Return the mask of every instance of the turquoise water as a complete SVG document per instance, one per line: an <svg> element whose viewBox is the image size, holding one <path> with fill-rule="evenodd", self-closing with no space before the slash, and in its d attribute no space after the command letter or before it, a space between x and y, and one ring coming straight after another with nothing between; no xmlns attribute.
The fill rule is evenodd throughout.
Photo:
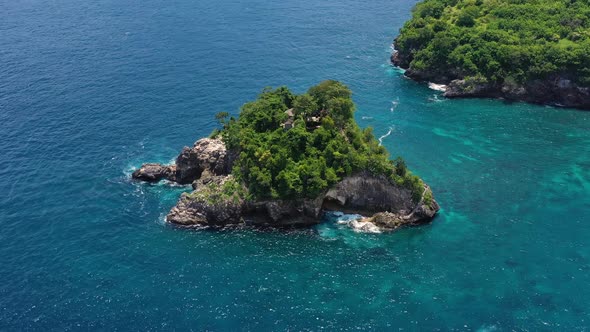
<svg viewBox="0 0 590 332"><path fill-rule="evenodd" d="M149 329L240 330L373 330L557 331L587 330L590 325L590 113L492 100L444 100L437 92L408 80L388 65L391 41L416 1L234 1L115 1L31 0L0 2L0 194L0 330L145 330ZM216 232L179 230L163 224L163 217L185 188L129 182L130 171L146 161L169 162L182 148L214 129L213 115L221 110L234 113L266 85L287 85L298 91L327 78L342 80L353 89L358 107L356 118L361 126L372 126L392 154L403 156L411 168L431 185L443 210L431 225L378 235L354 233L328 217L317 229L290 232L245 230Z"/></svg>

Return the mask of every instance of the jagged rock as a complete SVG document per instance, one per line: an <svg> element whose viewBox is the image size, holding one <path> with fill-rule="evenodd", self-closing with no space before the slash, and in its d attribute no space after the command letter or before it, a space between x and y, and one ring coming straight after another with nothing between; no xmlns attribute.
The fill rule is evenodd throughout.
<svg viewBox="0 0 590 332"><path fill-rule="evenodd" d="M248 218L250 223L259 225L284 227L285 226L302 226L313 225L319 223L322 210L322 197L314 199L290 200L271 200L249 203L244 212Z"/></svg>
<svg viewBox="0 0 590 332"><path fill-rule="evenodd" d="M544 78L521 83L509 82L497 84L481 81L475 78L465 78L465 73L455 72L446 67L429 71L417 70L410 67L412 55L394 51L391 57L392 64L406 70L404 75L414 80L430 82L447 85L444 96L450 98L500 98L508 100L521 101L538 104L590 109L590 88L577 85L574 81L575 73L561 73Z"/></svg>
<svg viewBox="0 0 590 332"><path fill-rule="evenodd" d="M219 187L220 186L224 183L227 177L228 176L222 175L218 176L212 175L207 171L204 171L199 179L197 179L192 183L192 187L195 191L196 190L204 186L211 184L213 184Z"/></svg>
<svg viewBox="0 0 590 332"><path fill-rule="evenodd" d="M381 233L382 231L377 225L364 219L360 219L362 220L352 220L348 225L353 229L356 231L364 233Z"/></svg>
<svg viewBox="0 0 590 332"><path fill-rule="evenodd" d="M148 163L143 165L137 170L132 173L132 178L143 181L151 182L155 182L159 181L163 179L167 179L173 181L175 180L176 166L172 165L164 165L157 163Z"/></svg>
<svg viewBox="0 0 590 332"><path fill-rule="evenodd" d="M228 151L225 146L224 142L220 139L202 138L196 142L192 148L184 147L181 153L176 159L175 165L165 165L154 163L148 163L143 165L131 175L135 179L151 182L156 182L165 179L183 184L188 184L198 179L229 174L233 165L235 154Z"/></svg>
<svg viewBox="0 0 590 332"><path fill-rule="evenodd" d="M408 221L404 219L403 215L393 213L389 212L383 212L375 214L369 221L379 227L390 229L396 229L408 223Z"/></svg>
<svg viewBox="0 0 590 332"><path fill-rule="evenodd" d="M449 98L466 97L479 97L490 96L496 91L496 87L485 82L474 80L467 80L464 79L460 80L454 80L449 83L445 92L444 96Z"/></svg>
<svg viewBox="0 0 590 332"><path fill-rule="evenodd" d="M242 197L220 195L221 188L231 176L218 176L207 178L205 183L198 179L193 185L196 190L192 193L183 195L176 206L171 210L166 219L170 223L181 225L196 225L221 226L242 224L279 227L305 226L318 224L323 210L334 210L359 214L372 217L351 226L360 231L370 232L396 229L401 226L425 222L432 220L439 208L437 203L432 199L427 205L424 201L424 196L431 188L425 187L423 197L418 203L413 203L411 190L390 183L387 178L380 176L376 177L364 172L344 179L329 190L315 199L249 201Z"/></svg>
<svg viewBox="0 0 590 332"><path fill-rule="evenodd" d="M429 204L431 205L425 204L422 199L410 213L405 213L405 211L401 211L397 213L387 212L379 212L368 218L363 218L359 220L350 221L349 226L357 231L369 233L378 233L388 231L392 231L405 226L411 226L425 223L431 220L439 209L438 204L434 200Z"/></svg>
<svg viewBox="0 0 590 332"><path fill-rule="evenodd" d="M201 178L201 174L206 171L213 175L225 175L230 173L233 162L233 157L227 150L224 143L221 139L202 138L196 142L192 148L184 147L181 153L176 160L177 171L176 176L177 182L182 183L190 183L197 179Z"/></svg>
<svg viewBox="0 0 590 332"><path fill-rule="evenodd" d="M183 194L176 206L171 210L165 219L170 223L184 226L193 225L216 226L239 225L244 224L260 226L285 227L314 225L318 223L321 212L321 200L297 200L291 201L273 200L254 202L249 202L240 197L221 197L213 192L206 192L213 187L200 186L193 193ZM216 188L220 185L212 184Z"/></svg>
<svg viewBox="0 0 590 332"><path fill-rule="evenodd" d="M433 199L428 205L424 203L424 198L417 203L413 201L411 189L393 184L384 176L373 176L366 171L343 179L329 190L313 199L250 201L245 187L235 192L227 192L223 188L227 181L235 181L230 174L235 158L235 153L229 152L221 139L204 138L197 141L192 148L185 147L176 160L176 165L145 164L133 174L133 178L152 182L166 179L180 183L192 183L194 191L182 195L175 207L172 208L166 218L169 223L185 226L199 225L203 226L250 225L281 227L304 226L318 224L323 210L335 210L375 217L356 224L357 229L370 232L397 228L389 215L379 215L380 211L391 213L401 220L400 224L410 224L432 220L439 207ZM425 193L431 189L425 187Z"/></svg>
<svg viewBox="0 0 590 332"><path fill-rule="evenodd" d="M231 224L239 224L243 222L242 213L244 202L243 198L234 195L226 197L222 190L226 181L234 180L231 175L224 176L210 177L208 182L197 185L194 191L190 193L183 193L176 206L172 208L166 218L168 222L175 224L182 225L224 226Z"/></svg>
<svg viewBox="0 0 590 332"><path fill-rule="evenodd" d="M209 226L221 226L241 224L244 222L242 214L243 203L226 200L214 203L209 201L205 198L195 196L194 193L183 193L177 204L171 209L166 218L167 221L174 224L186 226L196 225Z"/></svg>
<svg viewBox="0 0 590 332"><path fill-rule="evenodd" d="M501 98L509 100L522 101L539 104L590 109L590 88L578 86L566 77L559 76L555 76L544 80L535 80L519 84L510 82L499 85L491 84L483 82L475 83L468 80L454 80L450 82L444 96L451 98L476 97L497 98Z"/></svg>
<svg viewBox="0 0 590 332"><path fill-rule="evenodd" d="M325 195L324 208L334 210L364 215L370 215L377 212L384 211L409 211L413 209L412 194L411 190L404 187L393 185L385 176L373 176L367 172L361 173L345 178L331 188Z"/></svg>

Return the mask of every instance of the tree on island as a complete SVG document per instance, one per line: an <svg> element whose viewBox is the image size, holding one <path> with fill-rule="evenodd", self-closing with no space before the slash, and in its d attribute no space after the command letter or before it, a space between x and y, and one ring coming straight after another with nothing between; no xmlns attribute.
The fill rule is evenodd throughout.
<svg viewBox="0 0 590 332"><path fill-rule="evenodd" d="M428 79L443 77L448 81L463 78L476 82L510 86L516 84L558 76L567 77L580 86L590 86L590 5L589 1L563 0L535 0L527 1L505 0L426 0L417 4L413 12L413 17L402 28L395 44L400 56L398 60L401 66L420 73Z"/></svg>
<svg viewBox="0 0 590 332"><path fill-rule="evenodd" d="M389 159L389 155L375 138L371 128L360 130L353 117L355 107L350 89L341 83L329 80L310 88L307 93L295 95L285 87L274 89L265 89L256 100L244 105L238 119L227 121L229 114L222 112L215 116L223 128L214 131L213 136L221 136L229 149L240 152L232 172L237 182L245 183L250 195L258 199L279 199L314 198L344 177L360 171L367 171L375 175L383 175L393 182L411 188L416 199L420 199L424 186L421 180L406 170L405 164L399 157L395 162ZM284 126L289 121L293 122L291 126Z"/></svg>

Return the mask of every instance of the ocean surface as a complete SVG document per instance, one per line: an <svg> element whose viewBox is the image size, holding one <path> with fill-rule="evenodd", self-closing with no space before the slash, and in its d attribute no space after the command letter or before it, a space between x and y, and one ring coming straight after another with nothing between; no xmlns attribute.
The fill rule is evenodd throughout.
<svg viewBox="0 0 590 332"><path fill-rule="evenodd" d="M289 0L143 1L6 0L0 2L0 294L0 331L44 330L322 330L586 331L590 329L590 112L492 100L445 100L437 91L406 79L388 61L393 39L416 1ZM352 87L358 108L356 118L362 127L371 126L394 157L403 155L409 167L431 185L442 209L432 224L388 234L360 234L337 222L347 216L329 215L317 228L297 231L242 230L202 231L176 229L163 223L164 217L186 187L142 184L129 181L130 172L144 162L169 162L185 147L214 129L214 114L224 110L237 115L242 104L253 99L266 86L287 85L298 93L325 79L338 79Z"/></svg>

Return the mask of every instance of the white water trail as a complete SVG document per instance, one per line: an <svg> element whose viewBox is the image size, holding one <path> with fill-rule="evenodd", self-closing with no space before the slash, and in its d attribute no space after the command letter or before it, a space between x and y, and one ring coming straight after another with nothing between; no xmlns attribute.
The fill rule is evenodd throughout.
<svg viewBox="0 0 590 332"><path fill-rule="evenodd" d="M385 134L381 136L378 140L379 140L379 144L381 147L383 139L391 135L392 131L393 131L393 127L389 127L389 131Z"/></svg>
<svg viewBox="0 0 590 332"><path fill-rule="evenodd" d="M392 100L392 105L390 109L391 112L394 112L398 106L399 104L399 97L397 100L393 101Z"/></svg>

